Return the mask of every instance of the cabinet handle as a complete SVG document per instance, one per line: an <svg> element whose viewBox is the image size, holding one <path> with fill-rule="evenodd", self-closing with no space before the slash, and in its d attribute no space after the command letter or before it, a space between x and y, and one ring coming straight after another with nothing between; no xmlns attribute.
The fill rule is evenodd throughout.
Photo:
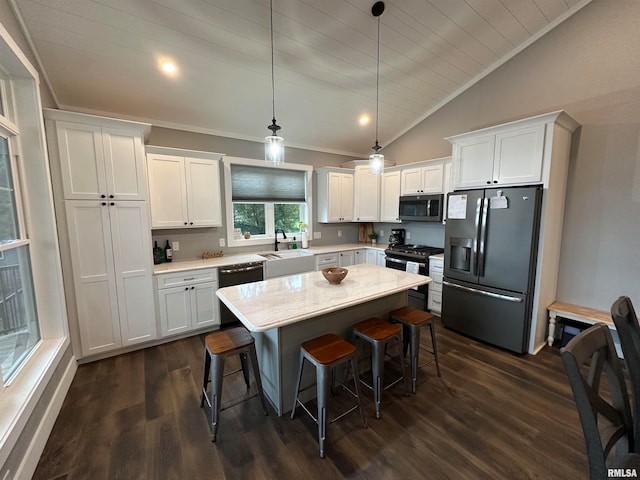
<svg viewBox="0 0 640 480"><path fill-rule="evenodd" d="M193 222L188 223L191 225L193 225Z"/></svg>
<svg viewBox="0 0 640 480"><path fill-rule="evenodd" d="M182 280L186 281L189 281L194 280L195 277L191 277L189 278L185 278Z"/></svg>
<svg viewBox="0 0 640 480"><path fill-rule="evenodd" d="M101 206L105 206L108 204L105 202L100 203L103 205Z"/></svg>
<svg viewBox="0 0 640 480"><path fill-rule="evenodd" d="M110 194L112 195L109 195L109 198L114 198L114 195Z"/></svg>
<svg viewBox="0 0 640 480"><path fill-rule="evenodd" d="M106 195L102 194L101 197L102 198L106 198Z"/></svg>
<svg viewBox="0 0 640 480"><path fill-rule="evenodd" d="M185 287L185 291L188 291L189 289L189 287Z"/></svg>
<svg viewBox="0 0 640 480"><path fill-rule="evenodd" d="M110 202L110 205L113 206L116 204L114 202Z"/></svg>
<svg viewBox="0 0 640 480"><path fill-rule="evenodd" d="M499 182L496 180L494 180L493 183L496 184Z"/></svg>
<svg viewBox="0 0 640 480"><path fill-rule="evenodd" d="M485 183L490 184L491 184L491 181L488 181Z"/></svg>
<svg viewBox="0 0 640 480"><path fill-rule="evenodd" d="M184 225L188 225L188 223L186 222L184 222Z"/></svg>
<svg viewBox="0 0 640 480"><path fill-rule="evenodd" d="M194 290L196 288L193 286L192 285L191 290Z"/></svg>

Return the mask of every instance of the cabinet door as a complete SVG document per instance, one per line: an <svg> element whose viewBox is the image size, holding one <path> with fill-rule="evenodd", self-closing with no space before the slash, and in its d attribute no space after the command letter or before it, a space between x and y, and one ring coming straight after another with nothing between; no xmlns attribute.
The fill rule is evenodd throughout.
<svg viewBox="0 0 640 480"><path fill-rule="evenodd" d="M378 251L376 250L367 248L366 251L366 263L369 264L373 265L377 265L377 261Z"/></svg>
<svg viewBox="0 0 640 480"><path fill-rule="evenodd" d="M78 319L83 355L90 355L115 349L122 345L119 321L116 285L114 271L108 203L102 202L77 200L66 202L65 206L68 228Z"/></svg>
<svg viewBox="0 0 640 480"><path fill-rule="evenodd" d="M387 266L386 265L386 255L384 251L380 251L382 252L378 252L377 257L377 265L383 267Z"/></svg>
<svg viewBox="0 0 640 480"><path fill-rule="evenodd" d="M362 167L360 166L355 168L354 181L354 220L360 222L377 222L379 219L379 202L380 176L370 174L367 166Z"/></svg>
<svg viewBox="0 0 640 480"><path fill-rule="evenodd" d="M106 181L109 197L118 200L147 200L147 185L144 150L142 139L139 133L123 129L109 128L102 128L102 137L104 152Z"/></svg>
<svg viewBox="0 0 640 480"><path fill-rule="evenodd" d="M380 222L390 222L399 223L399 203L401 179L400 171L395 171L393 172L384 173L382 177L381 194L380 217Z"/></svg>
<svg viewBox="0 0 640 480"><path fill-rule="evenodd" d="M63 190L65 199L83 200L92 199L100 199L102 195L108 196L106 176L104 166L104 156L101 127L60 121L56 123L56 129L61 168L62 172Z"/></svg>
<svg viewBox="0 0 640 480"><path fill-rule="evenodd" d="M351 174L341 174L341 186L340 190L341 206L341 221L349 222L353 221L354 215L354 176Z"/></svg>
<svg viewBox="0 0 640 480"><path fill-rule="evenodd" d="M191 329L191 299L189 286L181 286L158 290L158 296L160 327L162 336L166 336L185 332Z"/></svg>
<svg viewBox="0 0 640 480"><path fill-rule="evenodd" d="M356 250L353 252L354 256L354 264L362 264L367 263L366 251L364 250Z"/></svg>
<svg viewBox="0 0 640 480"><path fill-rule="evenodd" d="M342 174L333 172L328 172L328 193L327 197L328 211L328 222L338 222L342 220Z"/></svg>
<svg viewBox="0 0 640 480"><path fill-rule="evenodd" d="M187 204L188 218L190 226L222 226L221 213L221 197L219 171L219 161L191 158L185 158L185 169Z"/></svg>
<svg viewBox="0 0 640 480"><path fill-rule="evenodd" d="M483 187L492 184L493 176L494 151L495 137L491 135L477 138L469 139L454 144L453 155L453 163L454 187L458 189L464 188Z"/></svg>
<svg viewBox="0 0 640 480"><path fill-rule="evenodd" d="M151 228L159 228L182 227L188 226L188 220L187 205L185 187L184 158L157 154L148 155L149 191L151 211Z"/></svg>
<svg viewBox="0 0 640 480"><path fill-rule="evenodd" d="M443 183L443 192L445 195L444 200L443 213L443 217L442 224L446 223L447 216L448 210L448 196L447 194L453 191L452 170L452 162L450 161L444 164Z"/></svg>
<svg viewBox="0 0 640 480"><path fill-rule="evenodd" d="M110 220L113 251L113 259L118 305L119 319L123 345L129 345L157 338L156 324L153 297L153 274L150 233L147 202L123 202L116 201L108 206Z"/></svg>
<svg viewBox="0 0 640 480"><path fill-rule="evenodd" d="M341 267L345 267L349 266L354 265L355 260L355 256L354 251L346 251L344 252L340 252L338 255L338 266Z"/></svg>
<svg viewBox="0 0 640 480"><path fill-rule="evenodd" d="M401 189L402 195L409 195L413 194L420 193L422 186L422 173L420 168L411 168L402 170L402 174Z"/></svg>
<svg viewBox="0 0 640 480"><path fill-rule="evenodd" d="M219 317L219 307L215 293L218 287L218 282L206 282L208 283L197 284L190 287L192 320L192 329L208 326L220 324Z"/></svg>
<svg viewBox="0 0 640 480"><path fill-rule="evenodd" d="M423 167L422 170L422 188L421 193L443 193L443 165L433 165L435 166Z"/></svg>
<svg viewBox="0 0 640 480"><path fill-rule="evenodd" d="M545 125L535 126L499 134L495 138L495 154L493 172L493 183L500 185L535 183L541 183L543 156Z"/></svg>

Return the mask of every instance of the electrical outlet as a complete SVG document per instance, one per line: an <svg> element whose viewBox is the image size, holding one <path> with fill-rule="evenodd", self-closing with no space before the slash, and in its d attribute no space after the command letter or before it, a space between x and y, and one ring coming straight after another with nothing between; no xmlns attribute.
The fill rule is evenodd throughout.
<svg viewBox="0 0 640 480"><path fill-rule="evenodd" d="M384 237L384 230L380 230L380 237Z"/></svg>
<svg viewBox="0 0 640 480"><path fill-rule="evenodd" d="M342 236L342 231L340 230L337 231L337 236L340 237Z"/></svg>
<svg viewBox="0 0 640 480"><path fill-rule="evenodd" d="M407 231L406 234L406 238L408 241L411 237L411 233Z"/></svg>
<svg viewBox="0 0 640 480"><path fill-rule="evenodd" d="M316 231L314 232L313 233L313 238L316 239L321 239L321 233L320 231Z"/></svg>
<svg viewBox="0 0 640 480"><path fill-rule="evenodd" d="M173 243L172 241L172 247L173 251L179 251L180 247L180 245L178 241L174 241Z"/></svg>
<svg viewBox="0 0 640 480"><path fill-rule="evenodd" d="M219 245L220 247L224 247L226 243L225 244L225 240L224 238L220 238L219 241Z"/></svg>

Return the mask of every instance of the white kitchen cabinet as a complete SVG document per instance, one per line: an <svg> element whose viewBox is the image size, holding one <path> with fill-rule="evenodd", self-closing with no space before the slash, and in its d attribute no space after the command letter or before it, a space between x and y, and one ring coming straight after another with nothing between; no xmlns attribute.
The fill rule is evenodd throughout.
<svg viewBox="0 0 640 480"><path fill-rule="evenodd" d="M56 120L47 122L49 135L55 135L56 143L53 154L59 162L62 175L63 194L65 199L86 200L106 199L123 200L147 200L147 188L143 136L145 125L134 122L116 122L111 119L57 111ZM53 146L53 138L49 144ZM113 125L124 125L119 127Z"/></svg>
<svg viewBox="0 0 640 480"><path fill-rule="evenodd" d="M455 189L484 187L489 186L535 184L542 181L546 123L530 124L519 124L515 121L510 127L497 129L489 134L488 129L448 138L453 145L453 180Z"/></svg>
<svg viewBox="0 0 640 480"><path fill-rule="evenodd" d="M317 179L318 211L318 222L325 223L332 223L349 222L353 221L354 197L354 175L352 170L329 167L324 167L316 170Z"/></svg>
<svg viewBox="0 0 640 480"><path fill-rule="evenodd" d="M205 152L184 151L160 147L148 146L147 157L152 228L187 228L221 226L222 222L221 196L219 166L221 155ZM175 155L178 153L201 156L197 157Z"/></svg>
<svg viewBox="0 0 640 480"><path fill-rule="evenodd" d="M161 334L163 337L192 331L200 328L220 325L219 304L215 293L218 288L216 269L204 269L195 271L188 271L172 274L157 275L157 282L158 314Z"/></svg>
<svg viewBox="0 0 640 480"><path fill-rule="evenodd" d="M386 267L386 253L383 251L379 251L377 255L377 265L379 266Z"/></svg>
<svg viewBox="0 0 640 480"><path fill-rule="evenodd" d="M443 267L444 259L443 254L429 257L429 275L432 279L432 282L428 284L428 310L438 315L441 313L442 297Z"/></svg>
<svg viewBox="0 0 640 480"><path fill-rule="evenodd" d="M401 194L401 170L396 170L394 171L385 171L382 176L381 183L380 206L380 222L396 223L400 223L399 212L399 198Z"/></svg>
<svg viewBox="0 0 640 480"><path fill-rule="evenodd" d="M446 223L447 216L448 212L448 194L453 191L452 161L451 158L443 164L444 171L443 174L443 190L444 196L443 217L442 224Z"/></svg>
<svg viewBox="0 0 640 480"><path fill-rule="evenodd" d="M380 200L380 176L369 174L369 166L356 166L354 172L354 219L358 222L375 222L379 221L380 214L379 210Z"/></svg>
<svg viewBox="0 0 640 480"><path fill-rule="evenodd" d="M377 265L377 262L378 250L370 248L366 248L366 261L365 263L373 265Z"/></svg>
<svg viewBox="0 0 640 480"><path fill-rule="evenodd" d="M350 266L355 264L356 258L354 250L346 250L348 251L338 252L338 267L345 267Z"/></svg>
<svg viewBox="0 0 640 480"><path fill-rule="evenodd" d="M362 264L367 263L366 249L360 249L352 251L354 256L354 263L352 264Z"/></svg>
<svg viewBox="0 0 640 480"><path fill-rule="evenodd" d="M413 168L403 169L401 175L401 195L411 195L423 193L442 193L443 189L442 180L443 182L443 166L441 162L437 164Z"/></svg>
<svg viewBox="0 0 640 480"><path fill-rule="evenodd" d="M152 278L151 243L147 203L143 202L70 200L65 203L67 221L80 333L83 355L91 355L138 343L155 339L157 335L153 299Z"/></svg>
<svg viewBox="0 0 640 480"><path fill-rule="evenodd" d="M320 271L324 268L338 267L338 253L329 253L325 254L316 254L315 259L316 271Z"/></svg>

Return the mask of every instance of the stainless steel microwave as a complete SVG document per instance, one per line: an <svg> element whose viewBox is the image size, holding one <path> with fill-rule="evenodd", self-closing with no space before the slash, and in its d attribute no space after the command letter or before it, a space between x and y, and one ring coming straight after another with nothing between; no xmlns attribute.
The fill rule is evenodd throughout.
<svg viewBox="0 0 640 480"><path fill-rule="evenodd" d="M433 194L431 195L423 195L401 196L399 203L399 216L400 220L409 221L442 222L442 217L444 198L444 194Z"/></svg>

